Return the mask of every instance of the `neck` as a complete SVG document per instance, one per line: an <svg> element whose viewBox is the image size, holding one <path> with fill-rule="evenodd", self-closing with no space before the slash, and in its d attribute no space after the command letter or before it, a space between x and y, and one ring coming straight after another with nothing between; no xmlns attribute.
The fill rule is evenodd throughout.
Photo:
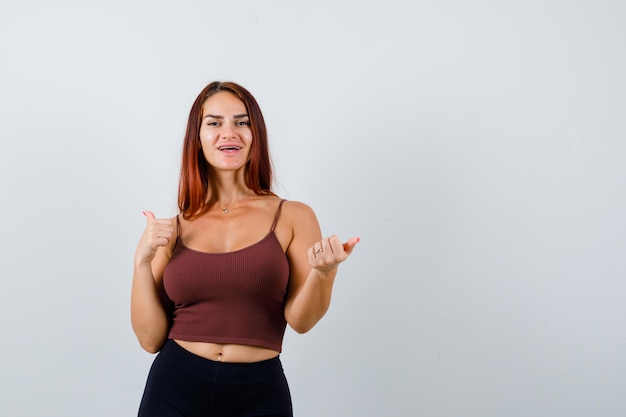
<svg viewBox="0 0 626 417"><path fill-rule="evenodd" d="M212 200L224 214L228 213L234 206L239 204L239 202L249 196L251 191L246 187L243 171L225 171L215 170L211 173L212 178L209 184L209 195L212 195Z"/></svg>
<svg viewBox="0 0 626 417"><path fill-rule="evenodd" d="M233 208L238 206L241 201L246 199L250 195L246 190L242 190L237 188L226 190L223 188L219 188L221 189L216 190L215 197L216 204L219 209L225 214L231 211Z"/></svg>

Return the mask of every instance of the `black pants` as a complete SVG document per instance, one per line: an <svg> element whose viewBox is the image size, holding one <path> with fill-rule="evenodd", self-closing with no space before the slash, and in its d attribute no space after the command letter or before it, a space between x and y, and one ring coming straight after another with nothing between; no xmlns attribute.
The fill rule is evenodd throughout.
<svg viewBox="0 0 626 417"><path fill-rule="evenodd" d="M279 358L253 363L227 363L212 361L196 355L186 350L173 341L169 339L153 362L138 413L138 417L244 417L261 416L292 417L292 407L289 389Z"/></svg>

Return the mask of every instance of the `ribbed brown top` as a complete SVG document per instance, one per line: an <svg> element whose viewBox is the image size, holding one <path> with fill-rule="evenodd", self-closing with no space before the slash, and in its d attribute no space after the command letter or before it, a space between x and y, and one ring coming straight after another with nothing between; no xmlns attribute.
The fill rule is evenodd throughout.
<svg viewBox="0 0 626 417"><path fill-rule="evenodd" d="M226 253L205 253L188 248L178 239L172 256L165 270L163 279L165 290L174 307L169 338L190 341L253 345L281 351L286 324L284 316L284 305L289 273L288 260L274 232L274 228L280 211L281 203L270 232L260 241L243 249Z"/></svg>

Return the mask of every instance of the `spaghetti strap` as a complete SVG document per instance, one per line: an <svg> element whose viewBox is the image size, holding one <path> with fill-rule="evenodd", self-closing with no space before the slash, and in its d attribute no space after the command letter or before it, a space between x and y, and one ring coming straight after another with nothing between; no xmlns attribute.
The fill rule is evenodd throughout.
<svg viewBox="0 0 626 417"><path fill-rule="evenodd" d="M177 225L176 228L176 232L177 232L176 236L177 240L179 239L181 234L181 230L180 215L177 215L176 218Z"/></svg>
<svg viewBox="0 0 626 417"><path fill-rule="evenodd" d="M270 233L274 232L276 225L280 215L283 203L287 200L283 199L282 199L279 204L278 208L276 212L274 220L271 227Z"/></svg>

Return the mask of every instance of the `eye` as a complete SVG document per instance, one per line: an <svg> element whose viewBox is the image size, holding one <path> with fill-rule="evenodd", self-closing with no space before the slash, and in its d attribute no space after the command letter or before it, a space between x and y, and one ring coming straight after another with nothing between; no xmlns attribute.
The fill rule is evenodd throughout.
<svg viewBox="0 0 626 417"><path fill-rule="evenodd" d="M208 126L215 127L215 126L219 126L219 122L217 121L209 121L205 124Z"/></svg>
<svg viewBox="0 0 626 417"><path fill-rule="evenodd" d="M240 127L249 126L250 122L246 120L244 121L238 121L236 122L236 126Z"/></svg>

